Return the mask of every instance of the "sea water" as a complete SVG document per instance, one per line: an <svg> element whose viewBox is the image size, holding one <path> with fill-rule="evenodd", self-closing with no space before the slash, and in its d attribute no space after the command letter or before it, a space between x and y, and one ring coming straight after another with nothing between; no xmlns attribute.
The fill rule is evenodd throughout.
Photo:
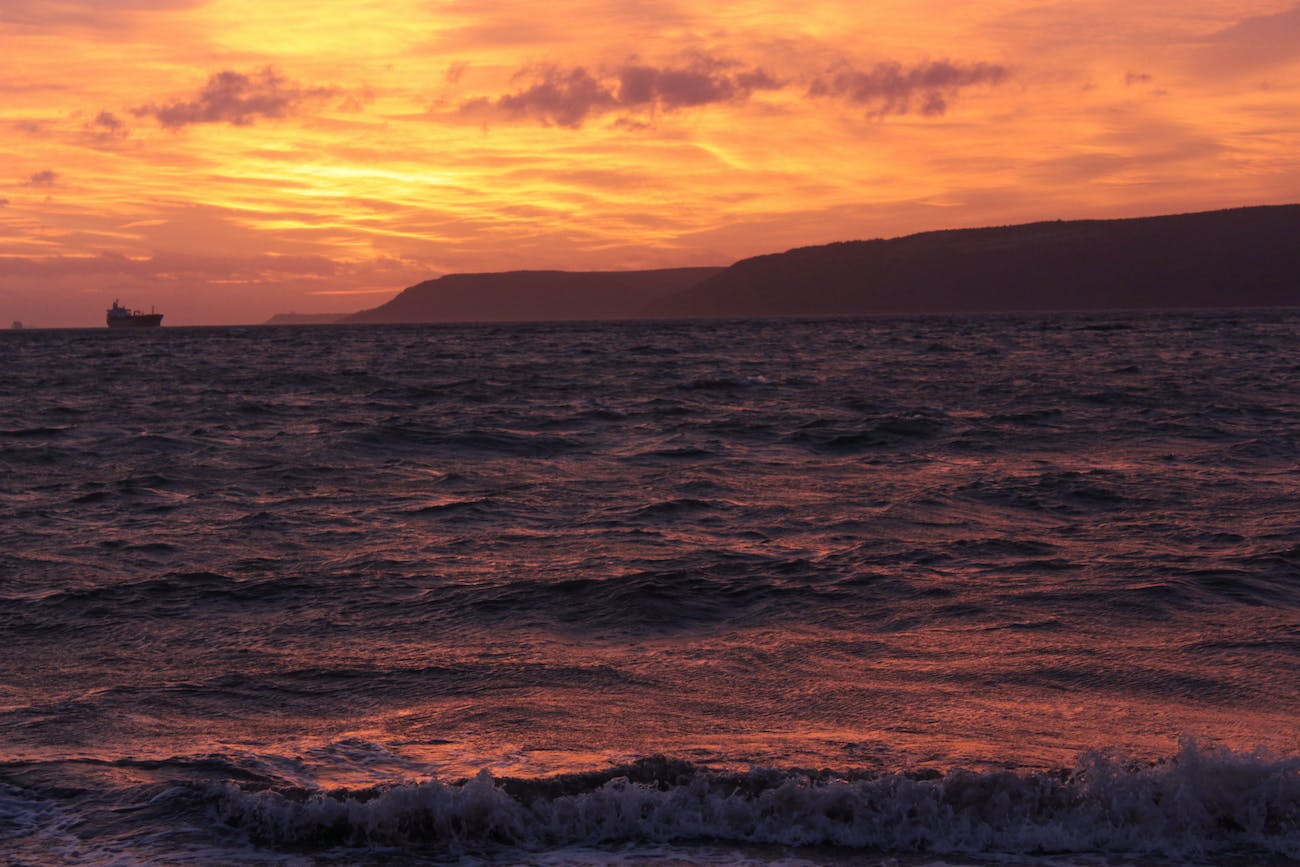
<svg viewBox="0 0 1300 867"><path fill-rule="evenodd" d="M29 331L0 334L0 850L6 863L618 863L967 864L1289 863L1300 849L1300 311L519 325Z"/></svg>

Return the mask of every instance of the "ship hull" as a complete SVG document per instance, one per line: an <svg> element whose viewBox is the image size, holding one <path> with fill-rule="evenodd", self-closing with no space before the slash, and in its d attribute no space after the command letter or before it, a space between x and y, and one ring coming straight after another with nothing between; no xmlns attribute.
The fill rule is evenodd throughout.
<svg viewBox="0 0 1300 867"><path fill-rule="evenodd" d="M164 314L137 314L126 317L112 317L107 320L108 328L144 328L159 327Z"/></svg>

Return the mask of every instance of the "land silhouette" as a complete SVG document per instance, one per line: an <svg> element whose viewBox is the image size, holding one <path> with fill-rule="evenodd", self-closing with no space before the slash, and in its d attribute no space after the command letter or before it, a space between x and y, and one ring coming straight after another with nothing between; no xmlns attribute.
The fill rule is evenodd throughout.
<svg viewBox="0 0 1300 867"><path fill-rule="evenodd" d="M827 315L1221 307L1282 306L1300 304L1300 204L1131 219L1044 222L1004 227L928 232L894 239L835 243L743 260L686 291L652 304L646 314L668 317Z"/></svg>
<svg viewBox="0 0 1300 867"><path fill-rule="evenodd" d="M743 259L728 267L603 272L525 271L448 275L409 287L381 306L333 320L343 323L372 323L847 315L1223 307L1300 306L1300 205L1279 205L1128 219L1056 221L986 228L933 231L896 238L832 243Z"/></svg>
<svg viewBox="0 0 1300 867"><path fill-rule="evenodd" d="M262 324L267 325L313 325L332 324L352 315L348 313L314 313L302 314L294 312L276 314Z"/></svg>
<svg viewBox="0 0 1300 867"><path fill-rule="evenodd" d="M448 275L409 287L386 304L345 317L343 323L390 323L413 322L550 320L604 320L642 317L652 302L667 298L724 270L720 267L601 272L531 271Z"/></svg>

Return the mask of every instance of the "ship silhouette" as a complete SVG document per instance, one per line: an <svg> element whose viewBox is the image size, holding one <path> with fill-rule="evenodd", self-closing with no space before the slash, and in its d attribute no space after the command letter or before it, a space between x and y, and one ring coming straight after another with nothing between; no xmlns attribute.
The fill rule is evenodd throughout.
<svg viewBox="0 0 1300 867"><path fill-rule="evenodd" d="M106 321L109 328L126 328L157 327L161 325L163 315L152 311L148 314L138 310L130 310L119 305L119 301L115 298L111 308L107 309Z"/></svg>

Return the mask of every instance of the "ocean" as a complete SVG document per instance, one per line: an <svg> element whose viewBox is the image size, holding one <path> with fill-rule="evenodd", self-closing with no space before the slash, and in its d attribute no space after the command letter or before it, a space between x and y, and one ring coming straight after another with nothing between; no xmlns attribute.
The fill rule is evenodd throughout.
<svg viewBox="0 0 1300 867"><path fill-rule="evenodd" d="M734 321L0 332L0 859L9 864L858 864L953 865L1292 864L1300 856L1300 310Z"/></svg>

